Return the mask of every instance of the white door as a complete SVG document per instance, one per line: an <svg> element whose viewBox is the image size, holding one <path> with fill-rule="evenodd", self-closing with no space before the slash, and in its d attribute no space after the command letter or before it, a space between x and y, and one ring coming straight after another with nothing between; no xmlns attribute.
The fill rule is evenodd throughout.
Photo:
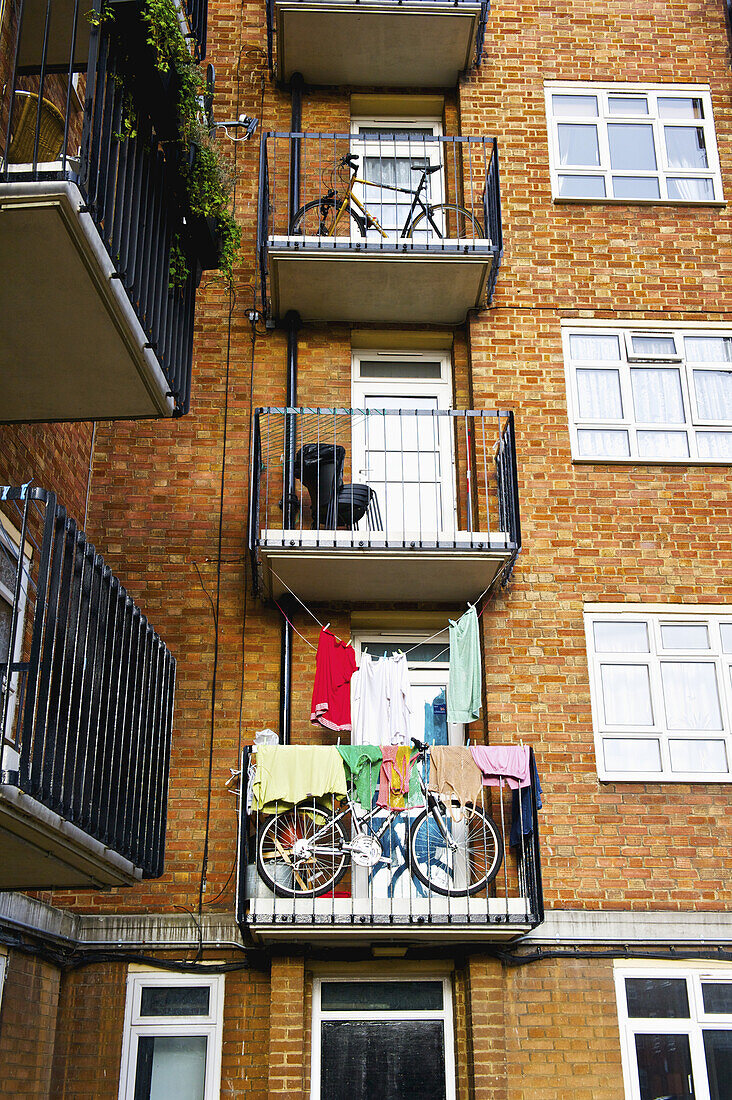
<svg viewBox="0 0 732 1100"><path fill-rule="evenodd" d="M440 537L451 537L456 525L454 433L452 417L436 413L450 408L449 357L365 352L355 357L352 401L355 412L352 421L353 482L369 485L376 492L385 538L433 541Z"/></svg>
<svg viewBox="0 0 732 1100"><path fill-rule="evenodd" d="M440 166L441 171L428 173L421 195L431 206L443 202L444 188L440 142L434 139L440 135L441 127L438 121L393 119L353 119L351 150L358 158L357 177L369 183L355 186L354 194L372 217L376 219L389 236L384 239L377 229L367 229L368 241L389 243L400 239L412 205L414 192L418 190L425 168ZM414 244L426 244L434 235L434 229L424 216L411 238ZM421 210L418 205L415 215ZM441 222L438 227L442 233Z"/></svg>

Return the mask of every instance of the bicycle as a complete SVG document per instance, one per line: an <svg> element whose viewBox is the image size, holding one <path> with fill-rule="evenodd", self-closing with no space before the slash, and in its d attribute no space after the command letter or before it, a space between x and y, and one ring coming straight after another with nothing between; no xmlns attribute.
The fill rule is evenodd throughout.
<svg viewBox="0 0 732 1100"><path fill-rule="evenodd" d="M429 176L441 170L441 165L410 166L412 171L421 171L422 175L415 190L363 179L357 176L358 158L355 154L347 154L340 159L332 171L334 186L340 170L347 167L352 171L348 182L341 181L342 191L333 186L322 196L305 204L293 216L290 227L290 235L322 236L336 236L339 225L345 218L347 236L353 236L353 224L361 237L365 238L368 230L375 230L385 239L390 235L354 192L356 186L377 186L396 193L412 196L412 202L400 234L401 238L413 237L415 231L429 231L430 226L440 240L447 236L457 239L485 238L485 231L479 220L465 208L455 203L431 204L427 196L427 184Z"/></svg>
<svg viewBox="0 0 732 1100"><path fill-rule="evenodd" d="M366 811L347 794L343 806L325 810L316 803L301 804L273 815L259 828L256 845L256 861L259 875L273 893L281 897L317 897L333 889L345 874L349 864L372 869L378 864L391 865L380 841L396 823L403 821L407 812L375 806ZM419 778L424 807L408 827L408 869L422 885L442 896L465 897L484 889L493 881L502 863L504 851L502 838L494 821L481 807L453 803L449 809L441 797L429 791L421 767ZM418 751L412 758L412 768L426 760L426 745L414 738L412 743ZM350 839L344 826L350 817Z"/></svg>

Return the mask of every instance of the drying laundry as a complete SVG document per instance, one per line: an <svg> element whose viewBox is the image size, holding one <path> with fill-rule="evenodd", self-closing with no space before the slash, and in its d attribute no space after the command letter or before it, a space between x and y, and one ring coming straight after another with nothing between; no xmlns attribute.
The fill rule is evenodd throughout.
<svg viewBox="0 0 732 1100"><path fill-rule="evenodd" d="M365 653L360 667L352 678L352 741L357 744L391 745L408 744L413 710L412 693L406 656L402 654L376 659Z"/></svg>
<svg viewBox="0 0 732 1100"><path fill-rule="evenodd" d="M344 762L347 778L350 782L352 787L351 796L367 811L372 808L375 792L379 782L379 776L382 760L382 751L380 747L372 745L349 745L336 747Z"/></svg>
<svg viewBox="0 0 732 1100"><path fill-rule="evenodd" d="M376 745L389 743L389 706L387 690L387 659L374 659L367 654L363 654L360 667L354 675L351 682L352 696L352 740L354 744L369 744Z"/></svg>
<svg viewBox="0 0 732 1100"><path fill-rule="evenodd" d="M394 744L409 745L410 727L413 710L412 694L407 659L402 652L391 657L387 662L386 687L387 686L389 743Z"/></svg>
<svg viewBox="0 0 732 1100"><path fill-rule="evenodd" d="M353 647L340 640L330 631L324 628L320 633L316 658L316 668L311 709L311 721L333 731L340 732L351 730L351 692L350 683L357 666Z"/></svg>
<svg viewBox="0 0 732 1100"><path fill-rule="evenodd" d="M507 746L471 746L470 751L476 764L483 774L483 786L499 786L500 778L504 779L511 789L528 787L530 780L529 747Z"/></svg>
<svg viewBox="0 0 732 1100"><path fill-rule="evenodd" d="M409 783L411 770L411 750L405 746L384 745L382 752L382 760L378 800L378 806L398 810L405 809L408 803Z"/></svg>
<svg viewBox="0 0 732 1100"><path fill-rule="evenodd" d="M535 826L531 790L531 786L513 790L512 797L512 820L510 834L510 845L515 848L521 844L522 837L527 838L533 834ZM542 808L542 790L536 765L535 758L531 757L531 772L536 793L536 802L537 810Z"/></svg>
<svg viewBox="0 0 732 1100"><path fill-rule="evenodd" d="M284 809L308 799L319 799L329 795L345 796L347 790L344 762L335 746L303 746L261 745L257 749L257 763L252 802L253 809L269 813Z"/></svg>
<svg viewBox="0 0 732 1100"><path fill-rule="evenodd" d="M469 723L478 718L482 703L481 698L481 667L479 633L477 613L474 607L470 608L458 621L449 620L449 641L450 645L447 720L451 723Z"/></svg>
<svg viewBox="0 0 732 1100"><path fill-rule="evenodd" d="M449 812L452 808L452 802L458 802L462 807L467 803L478 806L482 804L483 775L469 750L465 747L453 746L432 746L430 750L430 776L429 789L441 795Z"/></svg>

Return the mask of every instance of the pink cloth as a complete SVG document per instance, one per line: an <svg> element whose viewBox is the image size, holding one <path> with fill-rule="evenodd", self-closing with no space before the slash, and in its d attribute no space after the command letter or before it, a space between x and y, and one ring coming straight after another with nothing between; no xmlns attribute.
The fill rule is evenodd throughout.
<svg viewBox="0 0 732 1100"><path fill-rule="evenodd" d="M311 722L319 724L332 731L341 732L351 730L351 713L350 680L357 667L353 647L339 640L330 631L323 629L320 634L316 658L316 668L311 710Z"/></svg>
<svg viewBox="0 0 732 1100"><path fill-rule="evenodd" d="M476 764L483 774L483 786L499 786L499 777L504 778L510 788L515 789L530 786L530 760L528 747L504 746L471 746L470 750Z"/></svg>

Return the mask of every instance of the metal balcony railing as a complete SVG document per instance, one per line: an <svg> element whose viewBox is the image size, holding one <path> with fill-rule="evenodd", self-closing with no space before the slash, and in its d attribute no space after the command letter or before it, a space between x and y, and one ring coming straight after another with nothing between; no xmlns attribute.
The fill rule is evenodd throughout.
<svg viewBox="0 0 732 1100"><path fill-rule="evenodd" d="M0 490L0 780L17 788L141 869L145 877L159 877L163 872L167 795L176 661L121 584L50 491L25 486Z"/></svg>
<svg viewBox="0 0 732 1100"><path fill-rule="evenodd" d="M257 245L263 302L268 300L268 250L273 247L302 254L357 253L365 255L484 256L490 265L485 301L491 301L503 252L498 151L496 138L423 136L418 130L397 131L376 126L371 130L362 126L358 134L268 132L261 142Z"/></svg>
<svg viewBox="0 0 732 1100"><path fill-rule="evenodd" d="M15 185L31 186L35 193L59 181L77 185L83 210L91 217L122 286L162 370L175 403L175 416L187 413L189 405L195 297L200 271L185 221L185 206L181 202L175 140L164 146L154 119L160 115L160 97L146 105L145 96L135 91L145 83L143 72L131 72L130 56L120 47L121 20L93 25L102 1L95 0L90 15L77 0L70 11L63 9L64 0L49 0L40 11L39 0L19 0L13 12L13 44L0 103L0 188L6 196ZM170 262L179 249L186 259L187 275L173 277ZM205 33L205 14L196 2L192 10Z"/></svg>
<svg viewBox="0 0 732 1100"><path fill-rule="evenodd" d="M499 410L258 408L255 412L250 505L250 543L255 577L261 547L367 547L409 549L496 549L519 552L521 536L513 413Z"/></svg>
<svg viewBox="0 0 732 1100"><path fill-rule="evenodd" d="M358 937L379 934L440 935L449 930L504 937L521 933L541 923L544 917L536 780L516 798L504 778L494 787L484 787L478 809L446 809L442 800L433 819L423 797L410 798L410 807L395 815L374 808L372 814L359 804L359 795L350 777L346 780L350 807L345 798L308 799L295 807L272 805L248 810L248 790L256 774L256 752L246 748L242 762L237 913L240 924L251 934L305 936L337 926L342 934L349 926ZM429 775L429 759L419 766L426 781ZM298 747L279 750L284 753L314 751ZM536 776L531 749L531 775Z"/></svg>
<svg viewBox="0 0 732 1100"><path fill-rule="evenodd" d="M266 0L266 23L268 62L270 74L274 75L275 67L276 11L277 0ZM486 26L490 5L489 0L484 0L479 4L480 12L476 39L475 60L476 66L480 66L483 56ZM430 14L431 9L443 7L441 0L419 0L426 14ZM456 8L465 7L472 8L476 6L475 0L453 0ZM393 6L396 13L402 5L402 0L386 0L387 4ZM344 8L354 4L354 0L344 0L343 4Z"/></svg>

